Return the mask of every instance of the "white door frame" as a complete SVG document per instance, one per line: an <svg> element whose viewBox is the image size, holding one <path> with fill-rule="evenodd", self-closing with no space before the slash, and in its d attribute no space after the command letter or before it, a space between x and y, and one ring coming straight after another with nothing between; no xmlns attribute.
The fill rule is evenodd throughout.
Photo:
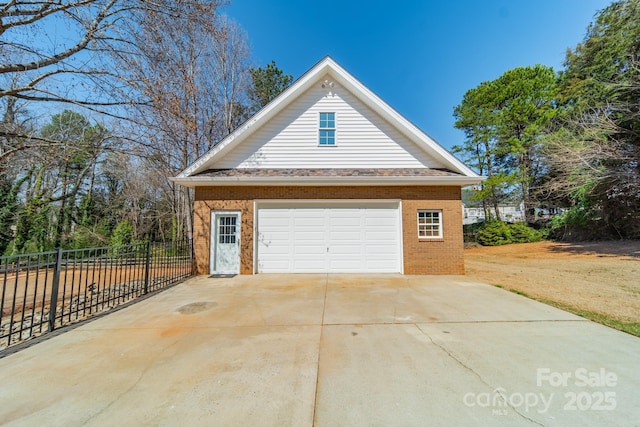
<svg viewBox="0 0 640 427"><path fill-rule="evenodd" d="M404 274L404 253L403 230L403 208L401 199L254 199L253 214L253 274L258 274L258 209L263 206L273 206L290 204L309 205L309 206L327 204L339 205L358 204L397 204L398 208L398 238L399 264L400 274Z"/></svg>
<svg viewBox="0 0 640 427"><path fill-rule="evenodd" d="M210 218L210 274L240 274L240 263L241 251L240 247L241 243L241 211L235 210L212 210ZM238 257L236 267L233 271L216 271L216 248L218 240L218 228L216 224L216 216L230 216L232 215L237 216L236 225L236 244L238 247Z"/></svg>

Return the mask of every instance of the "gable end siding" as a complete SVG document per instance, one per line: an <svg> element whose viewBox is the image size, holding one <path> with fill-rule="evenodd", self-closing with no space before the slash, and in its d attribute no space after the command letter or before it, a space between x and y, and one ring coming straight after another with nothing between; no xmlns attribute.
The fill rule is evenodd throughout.
<svg viewBox="0 0 640 427"><path fill-rule="evenodd" d="M215 168L223 169L232 168L421 168L425 167L438 168L443 166L345 89L336 84L330 93L317 85L294 102L274 119L258 130L245 141L215 163ZM319 112L336 112L336 146L319 146Z"/></svg>

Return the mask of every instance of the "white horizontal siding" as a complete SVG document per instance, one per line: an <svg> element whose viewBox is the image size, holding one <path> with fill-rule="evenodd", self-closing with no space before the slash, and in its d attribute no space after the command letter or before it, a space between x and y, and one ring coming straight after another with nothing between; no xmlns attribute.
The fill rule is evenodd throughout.
<svg viewBox="0 0 640 427"><path fill-rule="evenodd" d="M245 141L215 163L211 168L402 168L443 167L439 163L361 102L345 89L336 84L330 94L318 84L300 97L274 119L258 130ZM319 112L336 112L336 146L318 146Z"/></svg>

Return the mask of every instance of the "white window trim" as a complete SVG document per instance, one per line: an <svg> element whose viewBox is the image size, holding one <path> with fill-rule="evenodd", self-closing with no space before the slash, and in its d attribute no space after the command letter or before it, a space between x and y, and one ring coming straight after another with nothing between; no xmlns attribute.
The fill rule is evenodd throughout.
<svg viewBox="0 0 640 427"><path fill-rule="evenodd" d="M440 209L419 209L416 214L417 224L417 230L418 238L427 240L430 239L443 239L443 211ZM420 236L420 213L438 213L439 218L438 229L438 235L434 236Z"/></svg>
<svg viewBox="0 0 640 427"><path fill-rule="evenodd" d="M338 113L331 111L319 111L318 114L318 119L317 136L316 140L319 147L334 147L338 145L338 139L337 135L338 135L337 129ZM334 130L334 144L320 144L320 130ZM320 120L321 114L326 114L328 113L334 115L334 128L320 128Z"/></svg>

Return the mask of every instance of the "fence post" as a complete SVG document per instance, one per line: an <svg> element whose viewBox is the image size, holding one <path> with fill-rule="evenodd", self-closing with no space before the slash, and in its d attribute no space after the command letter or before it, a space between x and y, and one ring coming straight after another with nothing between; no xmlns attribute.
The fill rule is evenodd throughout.
<svg viewBox="0 0 640 427"><path fill-rule="evenodd" d="M151 247L151 242L149 241L147 242L146 255L145 271L144 282L144 294L147 294L148 292L149 279L150 269Z"/></svg>
<svg viewBox="0 0 640 427"><path fill-rule="evenodd" d="M194 255L194 242L193 238L191 238L188 243L189 247L189 252L191 267L190 275L195 275L197 270L196 261Z"/></svg>
<svg viewBox="0 0 640 427"><path fill-rule="evenodd" d="M49 322L48 329L49 331L53 331L55 327L55 320L56 316L58 295L60 274L62 261L62 256L63 250L59 246L56 250L54 271L53 278L50 301L50 306L48 324Z"/></svg>

